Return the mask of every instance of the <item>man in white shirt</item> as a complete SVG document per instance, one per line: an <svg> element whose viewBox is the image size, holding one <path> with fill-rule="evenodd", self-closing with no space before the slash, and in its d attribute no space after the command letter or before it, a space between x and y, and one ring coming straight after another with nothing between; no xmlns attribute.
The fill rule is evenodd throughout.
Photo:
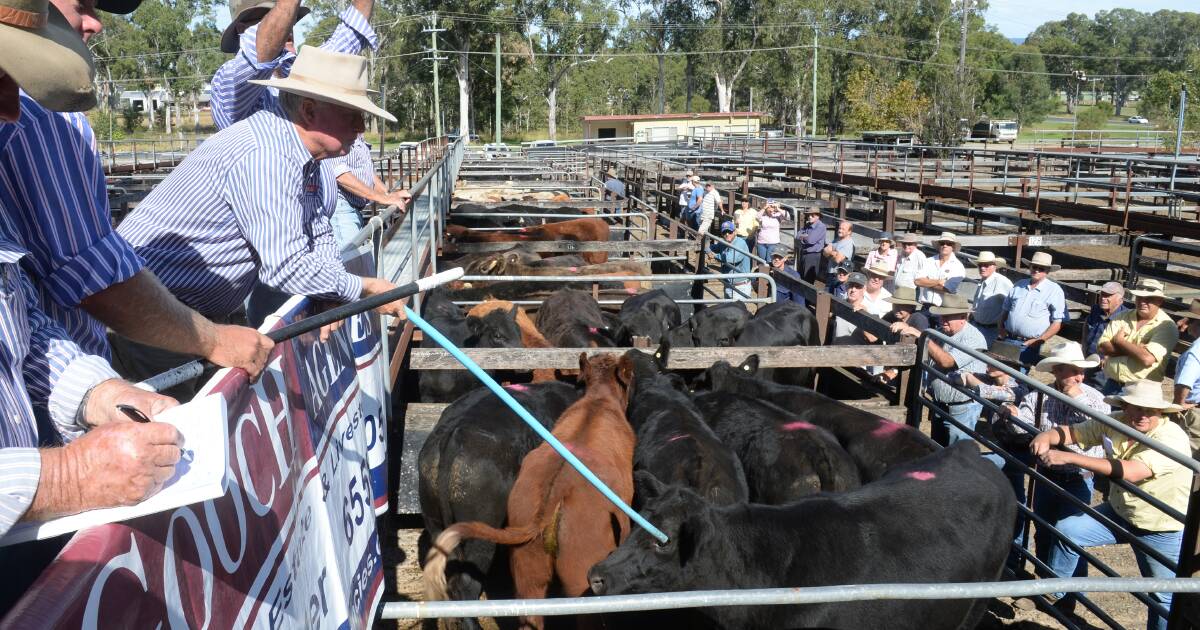
<svg viewBox="0 0 1200 630"><path fill-rule="evenodd" d="M965 269L956 254L959 244L954 234L944 231L933 243L939 253L936 257L927 259L915 281L918 292L918 300L923 304L931 306L942 306L944 294L954 294L965 275Z"/></svg>
<svg viewBox="0 0 1200 630"><path fill-rule="evenodd" d="M888 270L885 261L880 260L870 267L865 268L867 283L864 289L863 302L867 311L876 316L883 317L892 311L890 300L892 293L884 287L885 281L891 278L892 274Z"/></svg>
<svg viewBox="0 0 1200 630"><path fill-rule="evenodd" d="M973 312L970 321L983 335L989 346L996 340L999 323L1004 314L1004 303L1014 284L997 270L1006 264L1005 258L997 257L990 251L981 251L976 261L979 271L980 281L972 301Z"/></svg>
<svg viewBox="0 0 1200 630"><path fill-rule="evenodd" d="M917 235L910 233L902 236L897 241L900 247L899 257L897 261L894 277L888 284L888 289L893 291L897 287L906 287L916 289L915 281L927 261L925 254L919 250L919 241Z"/></svg>
<svg viewBox="0 0 1200 630"><path fill-rule="evenodd" d="M700 210L698 231L702 234L707 234L716 214L722 203L720 196L711 182L705 183L705 191L700 202Z"/></svg>

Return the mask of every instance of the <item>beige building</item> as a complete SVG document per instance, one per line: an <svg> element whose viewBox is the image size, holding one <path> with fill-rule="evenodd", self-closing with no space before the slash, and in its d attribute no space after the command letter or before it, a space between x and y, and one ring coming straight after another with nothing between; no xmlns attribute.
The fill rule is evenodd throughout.
<svg viewBox="0 0 1200 630"><path fill-rule="evenodd" d="M587 116L582 117L584 139L632 138L634 142L671 142L684 136L701 137L725 134L758 135L762 112L728 112L724 113L697 113Z"/></svg>

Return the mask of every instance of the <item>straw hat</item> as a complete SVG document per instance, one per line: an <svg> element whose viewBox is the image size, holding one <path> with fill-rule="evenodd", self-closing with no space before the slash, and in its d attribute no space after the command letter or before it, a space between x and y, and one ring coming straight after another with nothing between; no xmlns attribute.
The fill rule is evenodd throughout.
<svg viewBox="0 0 1200 630"><path fill-rule="evenodd" d="M609 168L606 173L609 177L613 177L613 178L617 177L615 169L611 168Z"/></svg>
<svg viewBox="0 0 1200 630"><path fill-rule="evenodd" d="M1148 409L1155 409L1167 413L1180 411L1183 407L1171 403L1163 398L1161 383L1148 380L1138 380L1124 385L1123 390L1118 394L1107 397L1103 400L1111 405L1129 404Z"/></svg>
<svg viewBox="0 0 1200 630"><path fill-rule="evenodd" d="M46 0L0 0L0 69L12 77L16 84L37 102L50 110L68 112L88 110L97 104L92 82L94 71L91 54L79 35L56 8Z"/></svg>
<svg viewBox="0 0 1200 630"><path fill-rule="evenodd" d="M222 34L220 45L221 50L226 53L236 53L239 49L239 34L236 27L240 23L253 24L261 21L269 10L275 6L275 0L231 0L229 8L230 15L233 19ZM307 7L299 7L295 19L298 21L307 15L311 10ZM96 7L100 8L98 2Z"/></svg>
<svg viewBox="0 0 1200 630"><path fill-rule="evenodd" d="M1028 266L1039 266L1048 268L1051 271L1056 271L1062 268L1060 265L1053 264L1052 257L1051 255L1045 252L1038 252L1033 255L1031 259L1025 261Z"/></svg>
<svg viewBox="0 0 1200 630"><path fill-rule="evenodd" d="M992 264L998 267L1002 267L1006 266L1006 259L995 256L994 252L985 250L980 252L975 261L976 266L982 266L986 264Z"/></svg>
<svg viewBox="0 0 1200 630"><path fill-rule="evenodd" d="M809 206L804 209L804 214L807 215L813 215L811 214L820 215L821 213L821 208L814 206Z"/></svg>
<svg viewBox="0 0 1200 630"><path fill-rule="evenodd" d="M943 232L940 236L933 240L933 245L938 245L944 242L950 243L957 250L961 245L954 234L949 232Z"/></svg>
<svg viewBox="0 0 1200 630"><path fill-rule="evenodd" d="M883 278L890 278L893 276L893 272L889 270L884 262L876 260L873 265L864 269L864 271L868 274Z"/></svg>
<svg viewBox="0 0 1200 630"><path fill-rule="evenodd" d="M1137 297L1154 297L1165 298L1163 282L1153 279L1146 279L1138 282L1136 286L1128 292Z"/></svg>
<svg viewBox="0 0 1200 630"><path fill-rule="evenodd" d="M893 306L898 304L903 305L919 306L920 302L917 300L916 289L910 287L898 286L893 290L892 295L888 300Z"/></svg>
<svg viewBox="0 0 1200 630"><path fill-rule="evenodd" d="M919 244L920 241L917 235L913 233L906 233L900 237L896 242L900 244Z"/></svg>
<svg viewBox="0 0 1200 630"><path fill-rule="evenodd" d="M1077 342L1069 341L1057 345L1049 350L1049 354L1036 365L1035 370L1042 372L1050 372L1053 366L1062 364L1071 365L1084 369L1093 368L1099 365L1099 358L1094 355L1084 358L1082 346Z"/></svg>
<svg viewBox="0 0 1200 630"><path fill-rule="evenodd" d="M1173 314L1180 319L1191 319L1200 320L1200 297L1192 300L1188 311L1180 311Z"/></svg>
<svg viewBox="0 0 1200 630"><path fill-rule="evenodd" d="M362 56L334 52L311 46L301 46L289 77L279 79L251 80L250 83L276 88L280 90L358 110L393 122L397 121L395 117L372 102L370 96L378 95L376 91L367 89L368 79L367 59Z"/></svg>
<svg viewBox="0 0 1200 630"><path fill-rule="evenodd" d="M964 296L948 293L943 296L942 304L939 306L934 306L929 309L930 313L940 316L967 314L972 310L970 304Z"/></svg>

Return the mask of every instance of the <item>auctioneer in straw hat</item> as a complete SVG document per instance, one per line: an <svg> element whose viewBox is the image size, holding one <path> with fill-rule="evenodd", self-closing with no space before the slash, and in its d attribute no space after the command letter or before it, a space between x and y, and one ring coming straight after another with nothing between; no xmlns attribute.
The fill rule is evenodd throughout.
<svg viewBox="0 0 1200 630"><path fill-rule="evenodd" d="M364 56L334 52L311 46L302 46L288 77L259 80L251 80L250 83L274 87L280 90L354 109L395 122L397 118L378 106L369 98L379 93L368 89L368 69L367 60Z"/></svg>
<svg viewBox="0 0 1200 630"><path fill-rule="evenodd" d="M85 111L97 105L92 82L94 71L91 54L79 35L56 8L49 4L48 0L0 0L0 67L29 96L48 109L63 112Z"/></svg>

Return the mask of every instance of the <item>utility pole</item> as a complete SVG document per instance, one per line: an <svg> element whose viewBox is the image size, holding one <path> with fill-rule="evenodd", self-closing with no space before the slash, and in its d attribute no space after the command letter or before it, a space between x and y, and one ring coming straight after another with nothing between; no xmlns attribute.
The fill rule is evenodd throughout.
<svg viewBox="0 0 1200 630"><path fill-rule="evenodd" d="M958 67L958 72L960 83L965 79L965 64L968 24L968 20L970 7L970 0L963 0L962 14L960 26L960 45Z"/></svg>
<svg viewBox="0 0 1200 630"><path fill-rule="evenodd" d="M443 129L440 108L439 67L439 61L447 58L438 56L438 48L437 33L446 30L437 28L437 13L433 12L431 18L431 26L423 31L431 34L432 51L431 49L432 57L426 57L425 60L433 60L434 114L435 136L440 138L443 134Z"/></svg>
<svg viewBox="0 0 1200 630"><path fill-rule="evenodd" d="M495 39L495 91L496 95L495 112L495 143L498 144L502 143L501 136L501 131L502 117L501 112L502 94L501 71L501 49L500 34L496 32Z"/></svg>
<svg viewBox="0 0 1200 630"><path fill-rule="evenodd" d="M813 38L812 51L813 55L812 72L812 85L811 122L811 136L815 138L817 134L817 85L818 43L819 25L814 23L813 26Z"/></svg>
<svg viewBox="0 0 1200 630"><path fill-rule="evenodd" d="M1169 190L1173 192L1175 188L1178 165L1178 161L1181 153L1183 132L1187 102L1187 85L1182 85L1181 90L1179 104L1179 113L1177 123L1177 130L1176 141L1172 166ZM1171 213L1177 217L1178 200L1172 196L1170 203L1171 207L1177 210Z"/></svg>

